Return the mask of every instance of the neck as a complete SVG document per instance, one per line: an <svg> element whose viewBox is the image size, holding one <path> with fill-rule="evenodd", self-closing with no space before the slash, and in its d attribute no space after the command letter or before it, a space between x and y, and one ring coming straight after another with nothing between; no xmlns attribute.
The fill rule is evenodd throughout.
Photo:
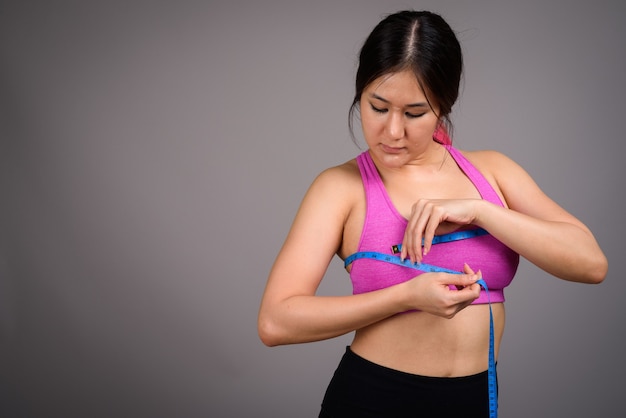
<svg viewBox="0 0 626 418"><path fill-rule="evenodd" d="M444 145L434 141L424 145L422 152L413 152L413 156L403 161L400 157L394 164L394 160L388 161L382 161L377 158L376 153L370 151L370 154L382 177L389 175L405 175L422 174L426 172L431 173L437 172L444 167L448 153Z"/></svg>

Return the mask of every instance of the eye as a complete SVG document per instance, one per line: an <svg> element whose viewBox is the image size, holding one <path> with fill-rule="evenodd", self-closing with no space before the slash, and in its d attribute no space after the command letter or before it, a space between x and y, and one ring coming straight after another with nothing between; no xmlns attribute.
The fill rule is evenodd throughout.
<svg viewBox="0 0 626 418"><path fill-rule="evenodd" d="M417 118L422 117L425 113L426 112L416 114L407 112L404 114L409 118Z"/></svg>
<svg viewBox="0 0 626 418"><path fill-rule="evenodd" d="M375 113L380 113L382 114L387 112L387 109L383 109L375 107L374 105L370 103L370 105L373 111L377 112Z"/></svg>

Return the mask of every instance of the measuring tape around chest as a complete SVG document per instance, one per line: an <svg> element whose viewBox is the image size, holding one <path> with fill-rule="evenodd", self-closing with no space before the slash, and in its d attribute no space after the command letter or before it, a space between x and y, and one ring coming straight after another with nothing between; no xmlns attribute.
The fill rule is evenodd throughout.
<svg viewBox="0 0 626 418"><path fill-rule="evenodd" d="M491 304L489 297L489 290L486 283L482 278L476 281L486 292L489 306L490 325L489 332L488 375L488 394L490 418L497 418L498 403L497 382L495 359L495 349L494 326L493 314ZM424 263L413 263L409 259L401 260L399 256L375 252L364 251L353 254L344 260L344 264L346 267L356 260L361 259L372 259L386 262L410 268L424 272L441 272L453 274L463 274L462 272L428 264ZM474 229L470 230L459 231L434 237L432 243L434 244L454 241L466 239L488 234L488 232L482 229ZM399 253L401 249L401 245L393 245L391 251L395 254Z"/></svg>

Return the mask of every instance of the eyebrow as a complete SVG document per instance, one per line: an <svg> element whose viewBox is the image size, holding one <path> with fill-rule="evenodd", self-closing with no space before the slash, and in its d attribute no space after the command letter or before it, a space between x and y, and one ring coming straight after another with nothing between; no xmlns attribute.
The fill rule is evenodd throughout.
<svg viewBox="0 0 626 418"><path fill-rule="evenodd" d="M429 107L427 103L425 102L420 102L416 103L408 104L404 107ZM370 96L375 99L379 100L388 104L390 104L390 101L374 93L371 93Z"/></svg>

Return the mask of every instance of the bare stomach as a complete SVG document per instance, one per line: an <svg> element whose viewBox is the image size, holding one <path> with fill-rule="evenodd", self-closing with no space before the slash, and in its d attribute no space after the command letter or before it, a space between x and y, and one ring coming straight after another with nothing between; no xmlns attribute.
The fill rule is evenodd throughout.
<svg viewBox="0 0 626 418"><path fill-rule="evenodd" d="M488 367L489 329L489 305L472 305L459 312L452 320L421 312L411 312L396 315L357 331L351 346L352 351L362 357L379 365L409 373L426 376L449 377L467 376L485 371ZM503 303L492 304L494 320L496 359L504 327L505 312Z"/></svg>

